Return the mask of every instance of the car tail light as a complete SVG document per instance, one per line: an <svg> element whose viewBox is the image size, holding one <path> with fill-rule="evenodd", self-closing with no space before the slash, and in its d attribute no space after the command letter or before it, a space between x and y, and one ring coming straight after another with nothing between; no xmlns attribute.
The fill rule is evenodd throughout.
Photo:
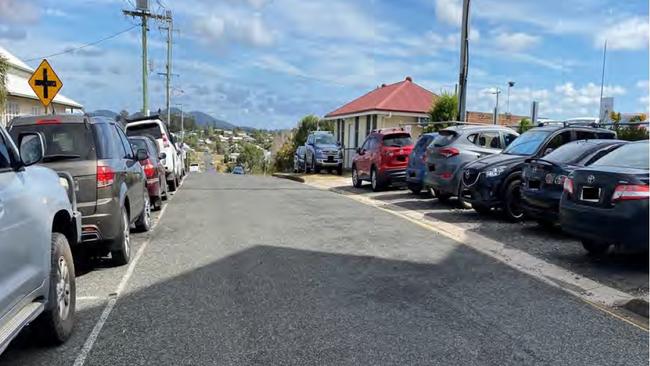
<svg viewBox="0 0 650 366"><path fill-rule="evenodd" d="M567 178L567 176L563 175L557 175L554 180L554 184L559 185L563 185Z"/></svg>
<svg viewBox="0 0 650 366"><path fill-rule="evenodd" d="M563 186L563 190L568 193L571 194L575 193L574 192L574 190L573 179L569 178L566 178L564 181Z"/></svg>
<svg viewBox="0 0 650 366"><path fill-rule="evenodd" d="M650 193L648 185L618 185L615 189L612 198L612 202L622 201L629 200L642 200L650 198Z"/></svg>
<svg viewBox="0 0 650 366"><path fill-rule="evenodd" d="M459 155L459 151L457 148L449 147L447 148L441 148L438 153L446 158L449 158L453 156Z"/></svg>
<svg viewBox="0 0 650 366"><path fill-rule="evenodd" d="M115 174L112 168L108 166L99 164L97 166L97 188L102 188L107 187L112 185L114 181Z"/></svg>
<svg viewBox="0 0 650 366"><path fill-rule="evenodd" d="M164 147L169 147L170 145L169 140L167 136L168 135L163 134L162 137Z"/></svg>
<svg viewBox="0 0 650 366"><path fill-rule="evenodd" d="M155 175L155 168L154 166L149 159L147 159L142 162L145 175L148 178L153 178Z"/></svg>
<svg viewBox="0 0 650 366"><path fill-rule="evenodd" d="M448 180L452 178L453 174L450 172L444 172L440 174L440 176L443 180L444 179Z"/></svg>
<svg viewBox="0 0 650 366"><path fill-rule="evenodd" d="M61 124L61 120L58 118L47 118L45 119L40 119L36 120L36 124L39 125L59 124Z"/></svg>

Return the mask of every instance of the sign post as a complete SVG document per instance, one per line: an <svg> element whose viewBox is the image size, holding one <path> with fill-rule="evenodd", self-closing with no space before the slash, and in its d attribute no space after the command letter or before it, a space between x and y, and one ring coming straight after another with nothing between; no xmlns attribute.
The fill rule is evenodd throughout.
<svg viewBox="0 0 650 366"><path fill-rule="evenodd" d="M47 115L47 108L51 103L62 87L63 83L59 78L46 59L44 59L29 79L28 83L38 98L45 108L45 112Z"/></svg>

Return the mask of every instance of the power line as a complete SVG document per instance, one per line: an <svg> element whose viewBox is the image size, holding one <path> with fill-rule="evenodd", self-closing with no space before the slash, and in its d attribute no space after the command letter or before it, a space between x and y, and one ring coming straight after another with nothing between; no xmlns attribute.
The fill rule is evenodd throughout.
<svg viewBox="0 0 650 366"><path fill-rule="evenodd" d="M88 43L78 47L71 48L67 48L63 51L48 55L47 56L37 57L25 60L25 62L28 62L46 58L49 58L69 53L91 46L98 44L105 41L116 37L133 29L140 25L134 25L130 27L117 33L115 33L104 38Z"/></svg>

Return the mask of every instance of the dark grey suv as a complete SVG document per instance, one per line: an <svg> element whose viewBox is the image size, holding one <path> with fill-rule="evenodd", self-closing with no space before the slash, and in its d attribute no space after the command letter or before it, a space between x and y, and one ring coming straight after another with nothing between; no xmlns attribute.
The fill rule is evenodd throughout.
<svg viewBox="0 0 650 366"><path fill-rule="evenodd" d="M113 121L105 118L80 115L45 115L41 116L17 117L11 121L9 131L15 142L22 133L37 132L42 135L45 145L45 152L41 164L57 171L66 171L73 175L79 210L82 215L82 245L72 250L100 256L110 253L115 264L120 265L128 263L130 259L130 226L134 223L139 231L148 231L151 223L149 196L146 186L145 175L139 161L149 158L145 150L139 150L135 154L121 127Z"/></svg>

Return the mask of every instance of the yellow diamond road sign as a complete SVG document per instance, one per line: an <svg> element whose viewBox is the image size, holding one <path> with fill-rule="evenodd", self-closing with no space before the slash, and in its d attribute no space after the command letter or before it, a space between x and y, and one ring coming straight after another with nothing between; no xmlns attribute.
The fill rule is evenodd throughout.
<svg viewBox="0 0 650 366"><path fill-rule="evenodd" d="M46 59L44 59L29 79L29 84L36 95L44 106L47 107L52 101L62 87L63 85L61 81L56 74Z"/></svg>

